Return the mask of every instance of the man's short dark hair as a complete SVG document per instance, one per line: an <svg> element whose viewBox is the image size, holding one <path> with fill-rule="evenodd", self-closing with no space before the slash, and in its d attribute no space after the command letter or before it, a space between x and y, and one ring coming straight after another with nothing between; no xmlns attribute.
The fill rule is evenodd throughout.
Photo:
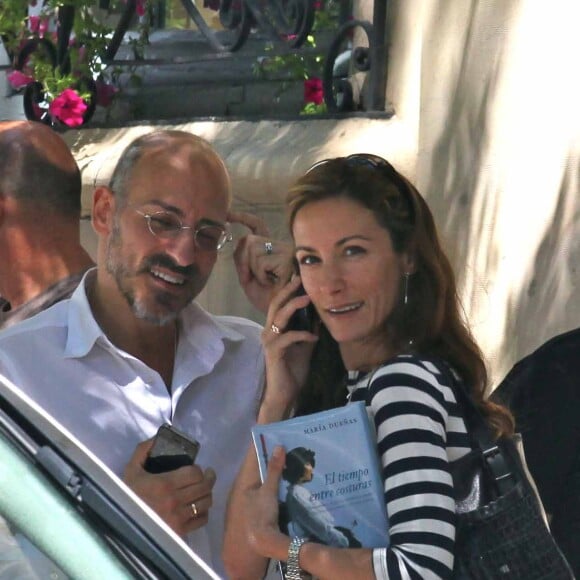
<svg viewBox="0 0 580 580"><path fill-rule="evenodd" d="M11 131L0 132L0 192L13 197L24 202L37 202L66 217L79 218L81 210L81 191L82 187L80 171L77 167L72 171L64 169L49 161L34 145L11 137Z"/></svg>

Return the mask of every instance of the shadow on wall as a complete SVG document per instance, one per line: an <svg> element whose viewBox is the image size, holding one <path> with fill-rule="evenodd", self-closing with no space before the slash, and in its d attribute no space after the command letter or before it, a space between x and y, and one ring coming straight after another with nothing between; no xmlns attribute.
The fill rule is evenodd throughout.
<svg viewBox="0 0 580 580"><path fill-rule="evenodd" d="M440 226L446 248L455 267L459 287L466 285L466 275L470 267L471 244L486 235L486 217L497 213L497 191L487 191L477 194L481 188L490 188L491 184L482 183L485 178L485 165L490 136L490 117L497 95L497 79L501 65L504 46L496 44L493 48L496 52L486 57L488 69L474 84L473 60L481 56L474 37L481 33L480 28L493 28L505 22L503 10L487 13L491 20L483 21L476 2L471 2L466 24L466 31L456 78L449 90L450 99L442 132L433 150L430 186L425 193ZM452 8L446 3L438 3L437 20L431 24L435 28L439 26L439 20L446 17L441 12ZM497 256L489 255L486 267L492 267ZM470 311L470 305L465 303L466 309Z"/></svg>
<svg viewBox="0 0 580 580"><path fill-rule="evenodd" d="M393 123L388 119L376 119L361 117L352 117L339 120L314 118L287 122L263 122L221 123L215 126L211 139L212 143L224 158L233 178L235 198L241 202L257 205L277 203L283 205L288 187L315 162L324 158L340 156L362 151L397 157L397 136L393 130Z"/></svg>
<svg viewBox="0 0 580 580"><path fill-rule="evenodd" d="M65 136L83 173L83 207L86 214L90 208L94 185L108 182L118 158L127 145L139 136L157 129L174 129L188 131L209 140L223 158L231 174L235 199L240 203L253 206L283 204L287 187L318 159L361 151L392 156L395 163L402 157L397 148L401 136L392 131L390 119L373 119L360 117L341 120L325 119L313 119L285 122L259 121L228 121L222 122L204 121L165 123L149 123L145 125L102 129L88 129L67 132Z"/></svg>
<svg viewBox="0 0 580 580"><path fill-rule="evenodd" d="M516 360L534 350L548 339L560 333L580 326L580 314L578 308L580 281L580 200L578 196L580 189L580 158L574 158L568 165L559 190L557 205L551 220L552 225L545 233L539 246L527 277L527 283L509 299L505 333L501 350L505 355L504 376L510 370L507 361Z"/></svg>
<svg viewBox="0 0 580 580"><path fill-rule="evenodd" d="M503 2L495 1L464 4L438 3L426 30L422 85L424 93L421 126L421 149L429 150L429 130L434 147L423 175L424 189L457 272L459 287L471 326L490 363L492 380L501 379L513 363L550 337L580 323L580 297L576 264L580 254L577 219L578 169L570 160L577 114L578 83L572 73L572 56L577 43L568 22L575 8L564 13L539 10L537 5L520 1ZM538 46L538 33L549 36ZM455 26L455 38L448 32Z"/></svg>
<svg viewBox="0 0 580 580"><path fill-rule="evenodd" d="M489 178L488 170L490 141L492 137L493 109L499 97L498 81L506 49L504 36L500 35L482 52L482 38L487 30L498 30L505 26L507 5L497 6L495 10L482 11L479 2L471 2L462 15L463 39L450 49L449 45L442 48L442 55L451 52L458 56L455 70L444 70L449 78L444 97L445 103L438 137L433 148L428 184L425 192L438 224L443 243L456 272L458 289L471 327L490 364L490 373L493 378L496 364L490 355L494 349L482 332L490 324L485 313L490 308L488 273L496 271L500 257L493 242L495 224L500 196L498 181ZM451 3L437 3L437 10L430 24L433 30L430 34L441 34L442 22L448 21L447 30L457 27L457 13ZM446 65L444 56L438 61L441 66Z"/></svg>

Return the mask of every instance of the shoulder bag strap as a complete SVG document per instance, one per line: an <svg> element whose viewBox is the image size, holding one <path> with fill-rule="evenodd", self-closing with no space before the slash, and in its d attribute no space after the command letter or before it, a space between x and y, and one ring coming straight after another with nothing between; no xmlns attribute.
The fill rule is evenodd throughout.
<svg viewBox="0 0 580 580"><path fill-rule="evenodd" d="M504 453L487 422L469 394L446 363L430 361L434 364L442 374L448 378L449 384L455 395L458 404L462 410L468 432L475 447L479 449L497 488L499 495L503 495L513 487L516 482L517 478L505 457Z"/></svg>

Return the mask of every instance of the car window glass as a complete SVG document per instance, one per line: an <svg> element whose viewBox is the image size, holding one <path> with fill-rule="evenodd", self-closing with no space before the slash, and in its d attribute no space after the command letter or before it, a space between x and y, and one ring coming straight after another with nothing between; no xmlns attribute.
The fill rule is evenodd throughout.
<svg viewBox="0 0 580 580"><path fill-rule="evenodd" d="M40 470L30 457L20 452L11 442L0 435L0 517L4 518L3 533L2 541L6 543L6 553L0 546L0 565L7 569L19 567L28 572L23 574L22 578L57 580L67 577L52 563L56 562L70 577L85 577L88 565L94 577L111 578L132 578L124 564L116 557L98 529L70 504L58 486ZM20 576L13 574L1 577L20 580ZM33 547L38 546L49 559ZM5 556L11 554L12 561Z"/></svg>
<svg viewBox="0 0 580 580"><path fill-rule="evenodd" d="M68 578L59 567L31 543L29 539L14 526L10 525L5 519L0 517L0 580L42 580L46 579L53 580L62 580Z"/></svg>

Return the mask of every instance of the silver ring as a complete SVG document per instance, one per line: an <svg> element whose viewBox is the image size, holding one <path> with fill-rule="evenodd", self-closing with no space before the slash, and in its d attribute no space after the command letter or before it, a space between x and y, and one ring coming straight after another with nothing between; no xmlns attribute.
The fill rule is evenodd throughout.
<svg viewBox="0 0 580 580"><path fill-rule="evenodd" d="M192 502L191 505L190 505L193 516L194 519L198 517L198 511L195 502Z"/></svg>
<svg viewBox="0 0 580 580"><path fill-rule="evenodd" d="M271 241L268 241L264 242L264 248L266 255L271 255L273 252L273 244Z"/></svg>
<svg viewBox="0 0 580 580"><path fill-rule="evenodd" d="M275 334L279 334L281 333L281 329L277 326L278 325L272 324L270 330L271 328L271 332Z"/></svg>

